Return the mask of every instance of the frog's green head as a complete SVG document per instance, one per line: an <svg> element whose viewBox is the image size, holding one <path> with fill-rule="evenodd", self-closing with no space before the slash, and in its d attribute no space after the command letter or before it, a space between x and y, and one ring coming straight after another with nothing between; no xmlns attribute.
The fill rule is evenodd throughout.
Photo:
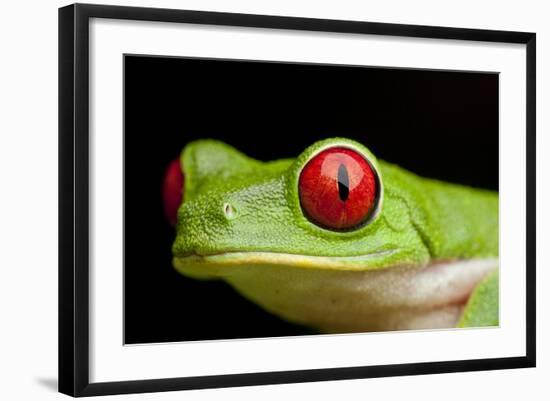
<svg viewBox="0 0 550 401"><path fill-rule="evenodd" d="M293 161L289 159L263 162L252 159L224 143L212 140L202 140L189 143L180 155L179 165L184 175L183 198L177 212L177 236L173 246L174 266L182 272L195 277L209 277L231 274L231 266L260 265L280 265L302 268L337 270L370 270L396 265L411 265L420 263L427 258L426 250L411 221L405 200L393 194L385 183L383 169L372 153L364 146L348 139L334 138L314 143Z"/></svg>

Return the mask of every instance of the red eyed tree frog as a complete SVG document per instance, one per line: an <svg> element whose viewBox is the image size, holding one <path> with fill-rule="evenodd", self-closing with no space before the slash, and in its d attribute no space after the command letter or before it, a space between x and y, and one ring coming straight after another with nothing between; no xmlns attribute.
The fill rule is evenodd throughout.
<svg viewBox="0 0 550 401"><path fill-rule="evenodd" d="M362 144L345 138L332 138L313 143L296 158L263 162L248 157L227 144L212 140L199 140L186 145L179 158L167 170L163 187L166 216L175 224L177 234L172 248L174 269L187 276L198 279L223 279L251 301L284 319L328 333L490 326L498 325L498 193L420 177L395 165L379 160Z"/></svg>

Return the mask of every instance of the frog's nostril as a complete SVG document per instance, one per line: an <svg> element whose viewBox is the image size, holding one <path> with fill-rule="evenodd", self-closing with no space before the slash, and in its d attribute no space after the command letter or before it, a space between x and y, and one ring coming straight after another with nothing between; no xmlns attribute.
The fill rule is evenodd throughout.
<svg viewBox="0 0 550 401"><path fill-rule="evenodd" d="M225 203L223 206L223 211L225 216L229 219L233 219L236 215L236 211L234 207L230 204L229 203Z"/></svg>

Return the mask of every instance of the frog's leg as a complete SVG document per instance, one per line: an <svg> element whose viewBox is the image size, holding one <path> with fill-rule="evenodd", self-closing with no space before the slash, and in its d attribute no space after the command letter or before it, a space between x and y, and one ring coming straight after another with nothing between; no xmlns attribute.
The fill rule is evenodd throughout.
<svg viewBox="0 0 550 401"><path fill-rule="evenodd" d="M465 306L464 312L458 323L457 327L471 327L498 326L499 322L499 275L498 270L490 273L477 285Z"/></svg>

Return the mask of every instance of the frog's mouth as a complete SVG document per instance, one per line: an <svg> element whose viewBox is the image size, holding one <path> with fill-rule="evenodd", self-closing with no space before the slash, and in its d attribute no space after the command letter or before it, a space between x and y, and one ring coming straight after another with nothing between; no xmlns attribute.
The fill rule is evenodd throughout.
<svg viewBox="0 0 550 401"><path fill-rule="evenodd" d="M250 265L267 265L326 270L353 271L378 269L386 266L381 262L391 256L398 254L400 250L392 249L386 249L373 252L368 254L352 256L328 256L306 255L259 251L241 252L229 252L205 254L191 253L174 257L174 266L185 275L199 269L196 273L200 276L221 273L220 269Z"/></svg>

